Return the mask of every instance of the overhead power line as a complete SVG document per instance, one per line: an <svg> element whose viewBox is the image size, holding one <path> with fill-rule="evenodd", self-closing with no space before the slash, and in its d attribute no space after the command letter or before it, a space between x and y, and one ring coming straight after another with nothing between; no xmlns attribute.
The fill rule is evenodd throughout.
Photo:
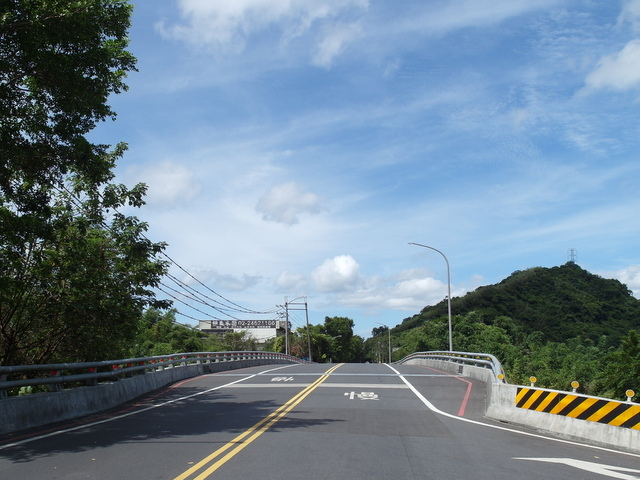
<svg viewBox="0 0 640 480"><path fill-rule="evenodd" d="M187 292L181 292L161 282L162 286L176 294L176 296L159 287L158 290L162 291L167 296L191 309L195 310L212 319L220 320L221 318L202 311L186 302L185 298L208 307L225 316L237 320L238 318L227 312L233 312L254 315L267 315L275 313L278 309L277 307L267 310L254 310L240 305L225 297L209 287L189 272L165 252L160 252L170 263L175 266L207 291L218 297L221 301L204 294L176 277L167 272L166 277L171 280ZM82 201L63 184L63 186L55 188L62 193L66 192L70 201L78 208L82 208ZM102 227L109 231L112 231L112 227L102 220L101 222ZM182 315L193 320L198 320L193 317L177 312ZM142 233L141 233L142 238L152 241ZM120 213L117 209L113 209L116 213Z"/></svg>
<svg viewBox="0 0 640 480"><path fill-rule="evenodd" d="M269 310L260 311L249 309L238 304L228 299L212 289L202 282L180 265L167 254L164 252L160 252L190 278L197 282L200 285L208 291L212 293L234 307L236 307L235 311L242 313L253 314L259 314L261 315L274 313L277 309L277 306Z"/></svg>

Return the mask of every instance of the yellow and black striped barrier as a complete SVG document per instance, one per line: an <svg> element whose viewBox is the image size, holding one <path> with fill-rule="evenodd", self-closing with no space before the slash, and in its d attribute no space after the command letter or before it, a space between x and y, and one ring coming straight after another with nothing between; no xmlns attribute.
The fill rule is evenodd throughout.
<svg viewBox="0 0 640 480"><path fill-rule="evenodd" d="M611 401L594 397L581 396L575 394L524 387L518 387L516 397L516 407L524 409L569 417L583 420L596 422L640 431L640 405L615 401Z"/></svg>

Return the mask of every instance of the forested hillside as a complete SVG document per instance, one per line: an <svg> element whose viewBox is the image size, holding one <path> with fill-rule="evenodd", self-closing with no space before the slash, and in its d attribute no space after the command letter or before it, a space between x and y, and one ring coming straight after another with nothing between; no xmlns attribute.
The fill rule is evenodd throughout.
<svg viewBox="0 0 640 480"><path fill-rule="evenodd" d="M618 281L601 278L586 271L573 262L558 267L548 268L538 267L516 272L498 284L482 287L462 297L452 299L453 350L460 351L492 353L502 362L510 383L527 384L529 376L536 376L541 387L567 389L572 381L580 381L580 391L596 395L623 398L627 388L640 392L640 300L634 298L626 286ZM415 351L448 350L448 325L446 300L405 320L392 330L393 359L397 360ZM386 343L386 333L375 330L366 344L367 351L374 352Z"/></svg>
<svg viewBox="0 0 640 480"><path fill-rule="evenodd" d="M573 262L561 266L549 268L538 267L516 272L497 284L482 287L461 297L452 298L452 312L457 315L464 315L473 312L490 322L501 316L509 317L525 333L541 332L544 340L560 342L577 337L586 338L597 341L603 336L609 337L612 342L618 341L631 330L640 328L640 300L636 299L625 285L616 280L606 279L590 273ZM446 300L435 306L427 307L419 314L406 319L393 331L398 332L419 326L426 321L446 315Z"/></svg>

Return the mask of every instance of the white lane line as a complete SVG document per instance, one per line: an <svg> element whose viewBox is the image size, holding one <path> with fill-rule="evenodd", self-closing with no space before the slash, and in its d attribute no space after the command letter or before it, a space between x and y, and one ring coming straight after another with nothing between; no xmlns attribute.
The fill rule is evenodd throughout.
<svg viewBox="0 0 640 480"><path fill-rule="evenodd" d="M621 472L626 472L640 474L640 470L602 464L574 459L568 458L533 458L515 457L514 460L521 460L552 463L563 464L585 471L622 480L638 480L640 477L633 475L629 475Z"/></svg>
<svg viewBox="0 0 640 480"><path fill-rule="evenodd" d="M363 384L341 383L335 383L325 384L327 383L320 385L320 388L357 388L380 389L407 389L408 387L403 384Z"/></svg>
<svg viewBox="0 0 640 480"><path fill-rule="evenodd" d="M341 383L332 383L328 384L324 383L318 386L318 388L345 388L349 389L354 388L381 389L406 389L410 388L403 384L363 384ZM267 384L261 383L262 384L251 383L247 384L243 383L244 384L229 384L227 388L274 388L305 387L309 385L308 383L271 383Z"/></svg>
<svg viewBox="0 0 640 480"><path fill-rule="evenodd" d="M345 373L332 373L329 375L338 377L342 376L355 377L386 377L397 378L397 375L393 374L380 374L358 373L351 374ZM452 374L448 375L442 374L406 374L405 377L439 377L445 379L449 378L462 377L462 375ZM320 372L318 373L295 373L294 376L320 376L325 374ZM241 376L241 374L227 373L218 373L217 376ZM280 376L280 374L260 374L266 376Z"/></svg>
<svg viewBox="0 0 640 480"><path fill-rule="evenodd" d="M239 379L232 382L171 400L114 416L88 423L78 425L68 428L17 441L0 446L0 450L21 445L42 439L95 426L124 418L181 401L205 394L240 383L265 373L282 369L294 365L285 365L285 366L273 368L259 373L247 375ZM205 376L212 376L217 374L206 374ZM190 380L198 377L194 377L185 380Z"/></svg>
<svg viewBox="0 0 640 480"><path fill-rule="evenodd" d="M451 418L460 421L509 432L531 437L582 447L584 447L632 457L640 458L639 454L615 450L607 448L556 438L513 429L496 425L489 424L461 417L442 411L437 408L422 395L400 372L390 365L386 365L395 372L402 381L406 384L428 409L437 414Z"/></svg>

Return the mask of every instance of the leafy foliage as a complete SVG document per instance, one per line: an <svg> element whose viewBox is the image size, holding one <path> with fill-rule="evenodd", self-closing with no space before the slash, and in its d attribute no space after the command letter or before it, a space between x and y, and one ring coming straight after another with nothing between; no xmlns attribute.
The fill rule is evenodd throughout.
<svg viewBox="0 0 640 480"><path fill-rule="evenodd" d="M310 325L308 332L306 327L302 327L289 334L290 354L302 358L308 358L309 342L311 345L313 361L321 363L332 362L358 362L363 361L364 341L361 337L353 334L354 321L346 317L325 317L324 324ZM284 353L286 348L286 341L284 337L279 337L269 341L264 345L264 349L276 352Z"/></svg>
<svg viewBox="0 0 640 480"><path fill-rule="evenodd" d="M105 359L123 355L135 335L142 312L147 306L166 307L166 303L156 301L153 290L166 270L166 263L159 258L165 244L151 242L143 236L148 226L136 218L119 213L118 208L143 206L144 184L129 188L111 183L115 164L126 148L118 144L111 152L108 145L94 145L85 137L97 123L115 115L107 103L109 95L125 90L125 74L135 69L135 59L126 49L131 6L122 0L6 0L0 9L0 363L21 364Z"/></svg>
<svg viewBox="0 0 640 480"><path fill-rule="evenodd" d="M58 185L65 174L74 173L95 185L111 178L112 161L107 154L108 145L93 145L84 137L100 121L115 115L107 103L109 95L125 90L124 78L127 72L135 69L135 58L125 50L128 42L127 34L132 6L120 0L6 0L0 8L0 143L3 151L0 166L0 192L6 201L12 201L19 212L46 211L51 187Z"/></svg>
<svg viewBox="0 0 640 480"><path fill-rule="evenodd" d="M640 398L640 334L636 331L631 331L623 340L620 348L610 353L604 360L604 369L602 374L599 379L599 389L610 395L620 398L624 398L626 390L632 388L636 391L636 396Z"/></svg>
<svg viewBox="0 0 640 480"><path fill-rule="evenodd" d="M195 328L177 323L175 318L176 312L173 308L163 313L163 312L153 307L145 311L138 324L138 330L130 348L130 357L142 357L177 353L227 350L217 336L209 336Z"/></svg>
<svg viewBox="0 0 640 480"><path fill-rule="evenodd" d="M628 389L640 390L640 303L623 284L615 280L607 280L592 274L570 262L560 267L538 268L516 272L498 284L479 288L461 298L452 298L452 310L457 314L452 318L454 351L491 353L501 360L511 383L527 384L531 375L537 377L539 386L568 390L572 381L578 381L582 392L625 399L624 392ZM417 351L448 350L448 323L446 307L444 303L425 308L420 314L410 318L394 329L393 342L397 347L393 357L397 359Z"/></svg>
<svg viewBox="0 0 640 480"><path fill-rule="evenodd" d="M164 244L151 242L144 235L147 226L135 218L116 213L106 217L104 201L90 198L80 202L73 192L62 191L53 200L50 218L51 233L45 236L24 235L21 242L9 241L4 229L0 233L1 246L0 252L3 268L0 272L0 361L5 364L23 364L56 361L81 361L98 360L124 354L128 341L135 335L138 320L146 306L167 307L166 302L157 302L152 288L157 286L166 269L166 262L157 258L164 248ZM119 195L109 194L109 206L115 208L129 202L139 202L143 191L120 189Z"/></svg>
<svg viewBox="0 0 640 480"><path fill-rule="evenodd" d="M618 342L629 330L640 328L640 301L634 298L626 286L616 280L605 279L587 272L572 261L562 266L550 268L539 267L516 272L498 284L481 287L465 296L452 299L452 311L459 315L475 312L485 318L490 319L501 316L511 318L525 335L538 331L543 333L545 340L560 342L580 336L597 342L604 335L609 336L612 342ZM396 331L409 329L446 314L445 301L435 306L426 308L418 315L404 320Z"/></svg>

